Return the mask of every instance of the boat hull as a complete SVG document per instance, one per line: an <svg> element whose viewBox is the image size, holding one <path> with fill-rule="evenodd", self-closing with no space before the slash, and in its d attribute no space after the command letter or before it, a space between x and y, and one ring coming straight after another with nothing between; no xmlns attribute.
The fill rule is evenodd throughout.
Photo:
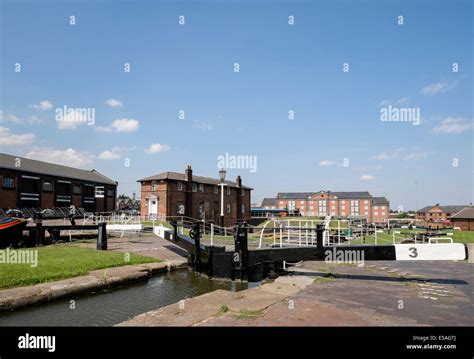
<svg viewBox="0 0 474 359"><path fill-rule="evenodd" d="M22 218L7 218L0 221L0 248L4 248L12 246L14 247L18 246L22 238L23 232L27 224L27 220Z"/></svg>

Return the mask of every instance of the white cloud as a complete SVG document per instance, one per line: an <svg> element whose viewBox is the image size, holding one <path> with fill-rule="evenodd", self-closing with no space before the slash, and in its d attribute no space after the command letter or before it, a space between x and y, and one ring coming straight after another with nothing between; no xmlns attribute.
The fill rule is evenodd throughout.
<svg viewBox="0 0 474 359"><path fill-rule="evenodd" d="M125 152L129 150L133 150L133 148L131 149L122 148L118 147L115 147L111 150L106 150L100 153L98 157L99 159L104 160L113 160L120 159L124 153Z"/></svg>
<svg viewBox="0 0 474 359"><path fill-rule="evenodd" d="M13 114L9 114L5 113L2 111L0 111L0 122L8 122L17 123L15 124L21 123L21 121L19 117Z"/></svg>
<svg viewBox="0 0 474 359"><path fill-rule="evenodd" d="M106 104L112 108L123 107L123 103L121 101L111 98L106 101Z"/></svg>
<svg viewBox="0 0 474 359"><path fill-rule="evenodd" d="M197 120L193 121L193 127L203 130L212 130L213 128L212 124L210 124L209 122L199 121L195 121Z"/></svg>
<svg viewBox="0 0 474 359"><path fill-rule="evenodd" d="M51 109L53 107L53 103L51 101L47 100L44 100L37 104L31 106L37 109L43 110L43 111Z"/></svg>
<svg viewBox="0 0 474 359"><path fill-rule="evenodd" d="M410 153L405 156L405 160L420 160L425 159L427 158L429 154L426 152L413 152L411 153Z"/></svg>
<svg viewBox="0 0 474 359"><path fill-rule="evenodd" d="M400 153L404 151L403 150L402 148L399 148L392 151L386 151L379 154L371 157L370 159L375 160L383 161L387 160L391 160L396 159L400 157Z"/></svg>
<svg viewBox="0 0 474 359"><path fill-rule="evenodd" d="M456 84L455 83L451 84L449 84L445 82L438 82L436 83L430 84L422 88L420 92L424 95L433 95L446 92L454 88Z"/></svg>
<svg viewBox="0 0 474 359"><path fill-rule="evenodd" d="M473 128L473 121L463 120L465 119L459 118L449 117L443 120L442 120L440 124L434 128L433 127L433 132L439 134L459 134L469 130Z"/></svg>
<svg viewBox="0 0 474 359"><path fill-rule="evenodd" d="M84 112L73 109L72 109L59 121L57 121L57 127L62 130L65 129L74 129L81 125L87 124L91 122L90 121Z"/></svg>
<svg viewBox="0 0 474 359"><path fill-rule="evenodd" d="M379 105L380 106L385 106L397 104L398 105L404 105L408 104L410 100L409 99L408 97L404 97L397 100L389 99L382 100Z"/></svg>
<svg viewBox="0 0 474 359"><path fill-rule="evenodd" d="M384 161L384 160L388 160L395 159L396 157L395 155L391 153L384 152L377 155L370 158L370 159Z"/></svg>
<svg viewBox="0 0 474 359"><path fill-rule="evenodd" d="M144 152L148 154L153 154L157 153L164 152L168 151L170 149L169 145L156 143L157 144L152 144L149 148L145 149L145 151Z"/></svg>
<svg viewBox="0 0 474 359"><path fill-rule="evenodd" d="M33 143L35 139L35 135L31 133L17 134L13 134L9 128L3 127L0 126L0 146L20 146L27 145Z"/></svg>
<svg viewBox="0 0 474 359"><path fill-rule="evenodd" d="M139 127L139 121L132 119L116 119L116 120L112 122L109 126L105 127L100 127L102 126L97 127L96 130L102 132L115 132L119 133L124 132L124 133L131 132L135 132Z"/></svg>
<svg viewBox="0 0 474 359"><path fill-rule="evenodd" d="M319 166L330 166L336 164L336 161L328 160L322 160L319 162Z"/></svg>
<svg viewBox="0 0 474 359"><path fill-rule="evenodd" d="M375 177L371 175L362 175L360 178L361 181L367 181L375 179Z"/></svg>
<svg viewBox="0 0 474 359"><path fill-rule="evenodd" d="M84 168L88 165L93 162L93 156L87 153L78 151L71 148L64 149L40 148L36 148L27 153L25 157L29 158L58 164L73 167Z"/></svg>

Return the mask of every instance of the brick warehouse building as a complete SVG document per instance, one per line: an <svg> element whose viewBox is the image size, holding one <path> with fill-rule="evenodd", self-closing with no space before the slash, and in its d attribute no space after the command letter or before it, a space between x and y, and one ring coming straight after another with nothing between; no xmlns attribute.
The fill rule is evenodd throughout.
<svg viewBox="0 0 474 359"><path fill-rule="evenodd" d="M221 202L221 180L193 175L192 166L187 166L184 173L166 172L140 179L141 187L141 215L150 216L159 216L167 218L178 216L190 217L220 224ZM250 220L251 202L251 194L252 188L243 185L239 175L235 182L225 180L224 193L224 224L228 226L232 225L238 220Z"/></svg>
<svg viewBox="0 0 474 359"><path fill-rule="evenodd" d="M342 192L321 191L317 192L300 192L278 193L276 199L278 208L285 208L290 212L298 212L303 216L319 216L323 217L328 215L345 217L352 216L359 216L366 217L368 222L373 223L383 223L387 221L389 217L389 201L384 197L374 197L368 192Z"/></svg>
<svg viewBox="0 0 474 359"><path fill-rule="evenodd" d="M451 223L452 221L454 227L458 227L463 231L474 231L474 207L470 206L463 209L451 217Z"/></svg>
<svg viewBox="0 0 474 359"><path fill-rule="evenodd" d="M109 178L94 170L85 170L0 153L0 208L43 208L66 207L73 205L91 212L107 212L115 209L115 203L117 183Z"/></svg>
<svg viewBox="0 0 474 359"><path fill-rule="evenodd" d="M417 220L421 220L427 223L439 223L449 221L451 217L460 211L469 206L470 205L446 205L434 204L436 205L427 206L420 209L416 211L415 217Z"/></svg>

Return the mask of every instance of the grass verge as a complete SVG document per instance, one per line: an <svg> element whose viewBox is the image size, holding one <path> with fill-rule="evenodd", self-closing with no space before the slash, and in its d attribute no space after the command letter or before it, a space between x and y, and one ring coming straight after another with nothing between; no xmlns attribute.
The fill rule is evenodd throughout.
<svg viewBox="0 0 474 359"><path fill-rule="evenodd" d="M160 260L131 253L130 252L128 262L124 253L108 251L99 251L91 249L67 245L53 245L51 246L27 249L37 251L37 266L33 267L29 264L0 263L0 289L30 285L69 278L79 276L86 275L92 270L145 263L160 262ZM6 253L4 249L2 253Z"/></svg>

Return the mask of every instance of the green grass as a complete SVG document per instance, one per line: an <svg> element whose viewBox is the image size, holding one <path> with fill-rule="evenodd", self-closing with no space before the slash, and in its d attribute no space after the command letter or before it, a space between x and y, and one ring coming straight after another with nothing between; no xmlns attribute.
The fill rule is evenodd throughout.
<svg viewBox="0 0 474 359"><path fill-rule="evenodd" d="M217 315L220 316L218 315L222 315L228 312L229 310L228 306L226 305L222 305Z"/></svg>
<svg viewBox="0 0 474 359"><path fill-rule="evenodd" d="M329 272L329 273L323 276L315 277L313 277L313 281L316 283L328 283L333 282L335 278L333 273L331 272Z"/></svg>
<svg viewBox="0 0 474 359"><path fill-rule="evenodd" d="M38 250L38 263L37 267L33 267L29 264L10 264L0 263L0 289L10 288L11 287L32 285L45 282L59 280L88 274L92 270L128 265L155 262L160 262L157 259L130 253L128 263L125 259L125 253L109 251L99 251L91 249L68 245L53 245L51 246L27 249L29 250Z"/></svg>
<svg viewBox="0 0 474 359"><path fill-rule="evenodd" d="M255 319L263 315L263 310L255 310L255 311L243 309L239 311L239 312L236 316L237 319Z"/></svg>

